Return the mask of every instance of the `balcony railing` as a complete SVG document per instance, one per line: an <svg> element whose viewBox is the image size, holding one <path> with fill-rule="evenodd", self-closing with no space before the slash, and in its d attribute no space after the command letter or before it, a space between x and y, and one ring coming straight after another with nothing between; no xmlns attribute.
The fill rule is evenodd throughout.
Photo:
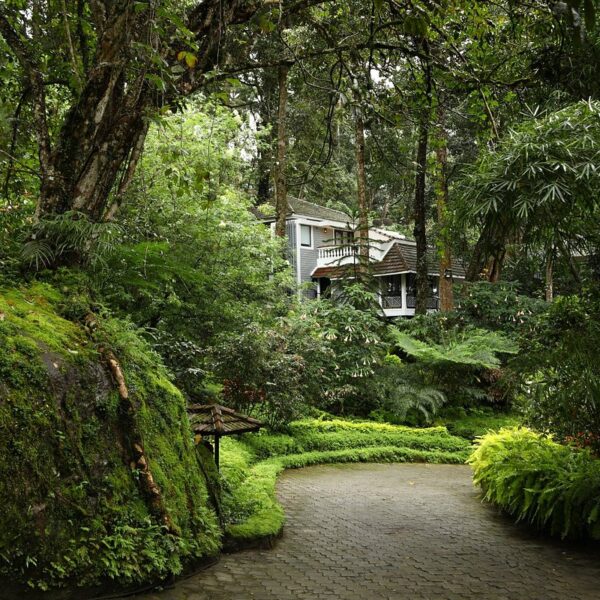
<svg viewBox="0 0 600 600"><path fill-rule="evenodd" d="M427 309L431 309L438 310L439 298L435 297L429 297L427 300ZM407 295L406 300L407 308L414 309L416 306L416 297L413 295Z"/></svg>
<svg viewBox="0 0 600 600"><path fill-rule="evenodd" d="M393 296L382 296L381 301L382 299L382 307L385 309L402 309L402 296Z"/></svg>
<svg viewBox="0 0 600 600"><path fill-rule="evenodd" d="M330 260L341 259L347 257L352 257L356 252L356 247L352 245L347 245L345 246L339 246L323 247L318 249L318 259L330 261Z"/></svg>

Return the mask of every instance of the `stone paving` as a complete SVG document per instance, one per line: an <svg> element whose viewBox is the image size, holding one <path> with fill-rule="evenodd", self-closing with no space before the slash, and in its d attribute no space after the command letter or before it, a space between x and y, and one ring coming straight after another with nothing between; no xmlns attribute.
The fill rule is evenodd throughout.
<svg viewBox="0 0 600 600"><path fill-rule="evenodd" d="M464 466L446 465L380 465L370 464L314 467L284 473L278 485L278 494L286 509L287 521L283 536L272 550L250 550L225 556L213 567L177 584L173 589L137 597L146 600L327 600L431 599L483 600L600 600L600 552L597 548L556 542L537 536L481 503L471 483L470 469Z"/></svg>

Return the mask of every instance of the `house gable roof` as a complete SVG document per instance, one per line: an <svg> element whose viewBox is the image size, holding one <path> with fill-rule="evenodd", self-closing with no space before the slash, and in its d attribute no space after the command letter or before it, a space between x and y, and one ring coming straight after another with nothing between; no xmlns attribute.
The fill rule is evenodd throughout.
<svg viewBox="0 0 600 600"><path fill-rule="evenodd" d="M288 200L288 211L287 216L289 217L293 215L320 220L346 223L351 221L351 217L343 211L338 210L319 205L305 200L289 197ZM252 211L258 219L269 222L275 220L275 215L267 215L254 208Z"/></svg>

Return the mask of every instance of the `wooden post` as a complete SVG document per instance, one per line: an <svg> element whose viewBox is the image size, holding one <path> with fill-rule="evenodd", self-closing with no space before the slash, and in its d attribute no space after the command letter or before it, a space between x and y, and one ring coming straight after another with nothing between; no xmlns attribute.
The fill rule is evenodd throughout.
<svg viewBox="0 0 600 600"><path fill-rule="evenodd" d="M215 435L214 456L215 462L217 469L218 471L219 469L219 444L220 436L216 434Z"/></svg>

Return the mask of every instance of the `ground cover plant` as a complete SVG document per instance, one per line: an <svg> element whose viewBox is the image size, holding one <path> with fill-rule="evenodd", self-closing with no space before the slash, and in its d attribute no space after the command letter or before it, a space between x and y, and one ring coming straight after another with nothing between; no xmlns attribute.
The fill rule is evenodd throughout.
<svg viewBox="0 0 600 600"><path fill-rule="evenodd" d="M283 527L285 516L275 497L276 477L285 469L328 463L377 462L405 462L464 463L469 455L471 446L469 441L449 434L445 427L416 428L364 421L304 419L290 423L287 434L265 432L247 435L238 440L225 439L222 445L223 509L227 525L226 531L231 541L238 544L252 542L277 535Z"/></svg>
<svg viewBox="0 0 600 600"><path fill-rule="evenodd" d="M520 521L526 522L540 529L561 537L588 537L600 540L600 461L587 450L563 445L530 430L522 429L504 429L499 432L487 434L478 441L476 450L468 460L474 471L474 482L481 486L485 499L497 505Z"/></svg>
<svg viewBox="0 0 600 600"><path fill-rule="evenodd" d="M41 282L17 289L0 288L0 496L4 502L0 517L0 574L31 588L80 587L110 582L124 586L162 578L180 572L190 561L219 552L220 532L216 511L210 500L211 481L205 477L202 465L211 459L194 449L182 394L173 386L161 361L130 324L96 313L92 330L64 317L64 311L92 306L88 299L78 294L77 286L63 284L60 289ZM118 356L134 408L128 408L113 386L105 352ZM151 499L141 481L150 475L158 492Z"/></svg>
<svg viewBox="0 0 600 600"><path fill-rule="evenodd" d="M523 424L524 419L523 415L515 411L495 411L489 407L485 407L466 409L458 407L445 410L436 418L436 422L444 425L451 434L462 437L469 440L473 440L490 432L499 430L503 428L515 427Z"/></svg>

